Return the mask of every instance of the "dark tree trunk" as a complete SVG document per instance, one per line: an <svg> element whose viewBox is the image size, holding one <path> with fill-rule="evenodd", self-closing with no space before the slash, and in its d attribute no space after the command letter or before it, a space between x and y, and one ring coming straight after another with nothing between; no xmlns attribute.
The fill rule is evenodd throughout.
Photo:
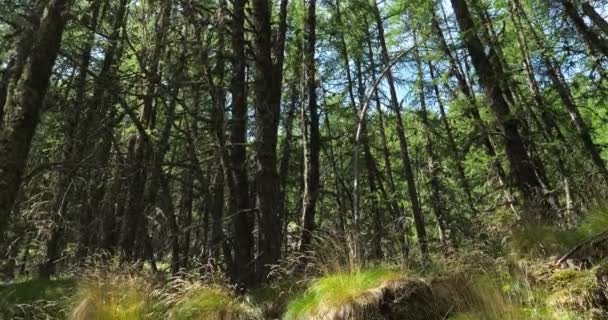
<svg viewBox="0 0 608 320"><path fill-rule="evenodd" d="M604 36L608 36L608 23L593 7L588 1L583 1L582 3L582 7L583 11L591 20L602 32Z"/></svg>
<svg viewBox="0 0 608 320"><path fill-rule="evenodd" d="M47 3L45 14L40 22L40 27L36 30L30 54L18 79L14 79L9 86L7 98L4 108L4 115L0 132L0 237L2 237L9 220L9 216L15 202L28 156L32 139L39 121L40 112L49 84L53 66L58 53L69 9L69 0L52 0Z"/></svg>
<svg viewBox="0 0 608 320"><path fill-rule="evenodd" d="M319 126L319 116L317 103L316 88L315 50L316 38L316 0L309 0L308 4L306 24L307 33L307 39L304 54L304 61L306 78L307 98L307 108L310 120L309 125L310 138L306 143L306 135L304 135L304 149L305 153L304 172L305 177L302 209L302 231L299 251L303 252L310 250L310 246L312 241L312 233L315 227L315 209L319 191L320 178L319 173L320 137ZM308 126L305 122L303 125Z"/></svg>
<svg viewBox="0 0 608 320"><path fill-rule="evenodd" d="M281 152L282 154L279 167L280 185L279 213L281 214L283 243L283 247L287 249L287 236L286 232L289 221L288 208L287 210L288 200L287 195L288 181L290 170L291 153L293 152L292 142L293 136L293 124L300 97L298 81L293 80L290 88L291 96L291 100L289 104L287 114L284 123L284 127L285 137ZM294 79L300 79L300 72L299 64L295 64L294 69Z"/></svg>
<svg viewBox="0 0 608 320"><path fill-rule="evenodd" d="M543 63L545 64L549 77L570 117L578 135L582 142L585 149L596 167L605 180L608 181L608 170L605 162L601 156L600 151L593 141L590 130L579 111L571 92L557 63L544 49L541 54ZM540 48L546 47L544 41L534 27L532 23L528 18L519 1L514 1L515 10L517 14L523 18L530 29L536 45Z"/></svg>
<svg viewBox="0 0 608 320"><path fill-rule="evenodd" d="M450 64L450 74L456 78L459 91L464 95L470 105L465 112L466 116L472 120L476 130L481 132L482 143L485 148L487 155L491 157L492 161L492 166L498 178L499 183L501 187L505 187L505 194L512 210L516 212L513 202L513 197L509 185L507 185L507 179L505 170L498 159L494 140L482 118L474 95L466 75L458 58L449 47L443 32L440 26L438 18L433 8L431 13L432 21L432 27L435 34L440 49L447 58Z"/></svg>
<svg viewBox="0 0 608 320"><path fill-rule="evenodd" d="M230 182L232 186L230 198L236 211L233 220L233 225L235 241L234 256L235 273L233 277L236 282L240 282L247 286L253 283L254 272L252 266L254 245L253 230L253 215L249 198L249 191L247 155L246 145L247 141L247 102L245 46L244 30L245 12L245 0L233 0L233 19L231 23L232 33L231 43L232 53L232 58L231 62L233 71L230 87L232 97L231 108L231 115L229 156Z"/></svg>
<svg viewBox="0 0 608 320"><path fill-rule="evenodd" d="M142 249L145 255L147 239L146 221L148 211L156 205L155 201L158 189L158 176L154 176L150 183L152 187L146 189L146 184L149 172L148 163L151 153L155 151L149 135L140 131L131 139L134 146L133 150L132 167L133 176L130 181L128 206L123 224L121 246L126 258L134 258L142 252L136 252L137 248ZM156 112L157 88L160 78L160 60L165 46L164 42L168 29L172 7L170 1L165 0L160 3L161 9L157 18L156 29L159 31L155 33L154 45L148 58L147 69L147 77L145 85L145 93L143 97L143 108L140 121L144 130L154 129L155 125ZM157 173L155 168L151 174Z"/></svg>
<svg viewBox="0 0 608 320"><path fill-rule="evenodd" d="M277 205L278 188L279 180L277 172L277 157L276 153L278 124L280 116L280 106L276 97L280 94L280 90L276 89L280 82L278 75L283 72L277 72L272 58L271 23L271 10L268 0L252 0L254 36L253 42L255 62L255 82L254 99L256 126L255 124L256 182L255 186L257 205L260 218L259 251L258 270L258 280L264 280L269 266L276 263L280 257L281 251L281 226ZM282 64L277 64L282 69Z"/></svg>

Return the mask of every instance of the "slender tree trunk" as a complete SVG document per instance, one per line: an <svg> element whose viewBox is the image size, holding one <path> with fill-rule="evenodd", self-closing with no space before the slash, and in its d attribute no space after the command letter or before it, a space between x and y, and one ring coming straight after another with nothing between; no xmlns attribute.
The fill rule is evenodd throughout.
<svg viewBox="0 0 608 320"><path fill-rule="evenodd" d="M448 247L450 240L447 211L445 204L445 191L442 182L442 169L441 164L436 154L435 148L432 135L433 129L428 118L427 102L426 101L424 79L418 39L415 30L414 33L415 56L417 73L417 86L416 90L420 106L420 115L421 121L425 128L425 147L427 154L427 167L429 176L431 191L431 205L436 218L439 231L439 236L445 250Z"/></svg>
<svg viewBox="0 0 608 320"><path fill-rule="evenodd" d="M390 194L385 197L391 208L392 214L394 218L399 218L401 215L400 205L394 200L396 193L395 184L392 171L392 167L390 151L388 145L388 139L386 133L384 113L377 89L373 95L374 101L378 115L379 126L380 128L379 132L382 143L382 150L384 166ZM372 83L376 83L376 66L372 47L370 34L366 32L368 54L368 58L370 63L370 70ZM362 74L360 69L358 74ZM407 250L404 246L404 251L408 251ZM382 184L378 186L382 188Z"/></svg>
<svg viewBox="0 0 608 320"><path fill-rule="evenodd" d="M290 171L289 165L291 160L293 132L293 124L298 103L300 97L298 85L298 81L295 80L300 78L299 64L295 64L294 69L294 79L291 85L291 100L289 104L287 114L284 123L284 127L285 137L281 152L282 154L279 168L280 184L280 188L279 211L282 217L282 225L283 247L287 249L287 236L286 232L288 223L287 198L288 179Z"/></svg>
<svg viewBox="0 0 608 320"><path fill-rule="evenodd" d="M149 136L140 131L137 135L131 138L134 144L132 169L133 175L130 181L128 207L126 213L126 217L123 221L123 228L121 242L121 247L127 258L134 258L136 254L135 250L138 243L141 249L145 246L147 236L146 223L146 217L148 210L154 206L154 202L145 202L146 197L154 201L156 197L156 191L151 188L147 191L145 186L148 179L148 171L147 164L150 153L155 151ZM165 46L164 42L168 29L172 7L168 0L162 0L156 27L158 31L155 35L154 46L149 57L147 68L148 76L145 83L145 94L143 98L143 108L140 121L144 129L153 129L155 125L157 92L157 86L160 80L160 60ZM157 188L157 175L152 180Z"/></svg>
<svg viewBox="0 0 608 320"><path fill-rule="evenodd" d="M469 207L474 215L478 213L472 196L472 192L470 184L465 172L463 164L464 162L464 156L457 146L453 130L449 122L445 109L444 103L438 86L433 64L429 61L427 61L427 66L428 66L434 93L440 113L440 120L447 137L448 147L451 153L454 157L454 165L455 165L459 183L462 190L466 196Z"/></svg>
<svg viewBox="0 0 608 320"><path fill-rule="evenodd" d="M432 26L439 46L441 50L447 58L450 64L450 72L457 80L459 90L465 97L469 103L469 107L465 113L472 121L477 131L482 132L482 143L485 148L487 155L491 157L492 161L492 166L498 178L499 185L504 188L505 196L512 211L517 214L514 202L513 196L507 182L505 170L498 159L494 140L491 135L479 112L479 108L465 72L458 58L457 54L453 54L440 27L439 20L434 10L431 11L432 22ZM443 5L441 7L443 12Z"/></svg>
<svg viewBox="0 0 608 320"><path fill-rule="evenodd" d="M310 120L310 137L307 148L304 148L305 152L304 173L305 178L302 211L302 230L300 246L300 252L309 251L312 240L312 233L315 227L315 209L319 191L319 163L320 145L319 116L317 103L316 88L315 48L316 40L316 0L309 0L308 4L306 24L307 36L306 47L304 51L304 61L306 77L307 97L307 108ZM304 143L306 144L306 137L304 137Z"/></svg>
<svg viewBox="0 0 608 320"><path fill-rule="evenodd" d="M415 180L408 148L408 143L406 139L401 110L398 100L392 73L389 69L385 76L389 87L391 107L395 115L397 134L399 141L402 164L402 176L407 183L407 187L414 218L414 223L416 228L420 249L423 255L427 254L428 248L426 236L425 221L421 206L419 202L418 193ZM382 51L382 57L385 68L390 62L386 42L384 38L384 29L383 24L377 4L375 2L372 9L376 20L376 26L378 31L378 35Z"/></svg>

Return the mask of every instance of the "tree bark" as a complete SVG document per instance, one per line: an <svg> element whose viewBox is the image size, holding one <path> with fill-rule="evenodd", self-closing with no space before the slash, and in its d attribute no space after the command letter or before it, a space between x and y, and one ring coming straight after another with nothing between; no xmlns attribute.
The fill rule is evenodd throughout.
<svg viewBox="0 0 608 320"><path fill-rule="evenodd" d="M600 151L593 141L591 132L579 111L571 92L557 63L544 49L541 53L542 60L546 67L549 77L557 92L563 104L571 119L575 129L581 140L586 151L597 169L604 179L608 184L608 170L605 161L601 156ZM519 0L513 2L514 4L516 13L524 19L530 30L536 44L540 48L546 48L544 41L537 31L525 12Z"/></svg>
<svg viewBox="0 0 608 320"><path fill-rule="evenodd" d="M258 280L263 280L270 265L276 263L280 257L280 241L281 225L277 207L278 185L279 181L276 167L277 161L276 151L278 126L280 115L280 106L275 102L276 96L281 91L275 89L277 78L272 58L271 25L271 12L268 0L253 0L252 4L254 35L253 43L255 62L255 88L254 92L255 118L256 183L255 188L260 221L259 247L260 253L258 263L259 267Z"/></svg>
<svg viewBox="0 0 608 320"><path fill-rule="evenodd" d="M18 78L9 85L7 98L4 108L4 117L0 131L0 237L2 237L19 190L31 143L38 124L43 102L48 88L53 66L58 53L68 13L70 0L50 0L47 5L39 27L36 31L30 55L26 59L23 71Z"/></svg>

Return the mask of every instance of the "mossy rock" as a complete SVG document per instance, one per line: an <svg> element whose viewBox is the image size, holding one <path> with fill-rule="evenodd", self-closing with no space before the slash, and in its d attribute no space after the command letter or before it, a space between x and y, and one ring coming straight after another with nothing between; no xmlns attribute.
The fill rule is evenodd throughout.
<svg viewBox="0 0 608 320"><path fill-rule="evenodd" d="M380 314L385 316L383 319L398 320L421 320L444 319L448 311L444 308L447 306L444 300L436 296L428 283L419 279L409 279L402 281L396 282L389 284L384 290L383 297L379 306Z"/></svg>

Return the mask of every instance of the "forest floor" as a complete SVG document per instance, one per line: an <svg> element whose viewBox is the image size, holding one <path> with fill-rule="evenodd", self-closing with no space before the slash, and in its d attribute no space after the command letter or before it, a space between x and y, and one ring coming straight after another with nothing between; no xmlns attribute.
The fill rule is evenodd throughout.
<svg viewBox="0 0 608 320"><path fill-rule="evenodd" d="M477 320L546 319L606 319L606 263L587 268L559 267L549 261L520 260L517 265L500 258L489 265L483 265L490 260L479 251L459 258L444 259L438 264L429 265L426 272L407 270L388 265L371 267L350 271L343 270L305 279L277 281L242 295L236 295L231 287L207 280L193 280L189 277L173 279L154 279L143 274L97 271L81 278L60 278L53 280L29 280L0 285L0 319L97 319L101 320L144 319L252 319L355 319L393 319L414 320L437 319ZM476 261L476 267L463 265L463 260Z"/></svg>
<svg viewBox="0 0 608 320"><path fill-rule="evenodd" d="M310 259L310 267L303 271L286 263L275 270L272 280L263 286L239 294L223 274L214 267L202 268L193 273L170 277L168 272L151 273L146 266L124 266L114 260L95 263L76 272L59 274L54 280L23 279L0 284L0 319L138 320L142 319L208 320L268 320L273 319L296 320L432 320L436 319L479 320L517 320L521 319L554 320L585 320L608 319L608 230L608 217L602 214L592 215L576 229L565 231L545 227L533 228L512 235L501 251L485 246L464 245L450 252L432 254L426 259L411 258L408 264L387 261L364 264L339 262L338 251L327 251L325 258Z"/></svg>

